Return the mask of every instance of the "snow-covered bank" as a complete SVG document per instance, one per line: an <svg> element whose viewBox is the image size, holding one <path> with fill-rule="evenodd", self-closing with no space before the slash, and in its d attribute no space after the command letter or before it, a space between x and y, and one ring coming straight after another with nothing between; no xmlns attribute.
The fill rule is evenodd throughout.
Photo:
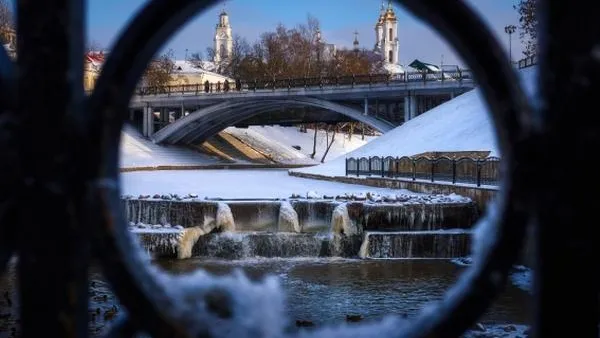
<svg viewBox="0 0 600 338"><path fill-rule="evenodd" d="M500 156L493 127L487 107L479 90L475 89L441 105L409 121L360 148L347 154L346 157L391 156L410 156L426 152L463 151L490 151L490 156ZM344 176L345 158L340 157L327 163L308 168L294 169L292 171L331 176ZM537 67L530 67L519 71L523 85L532 97L535 92L535 78L537 71Z"/></svg>
<svg viewBox="0 0 600 338"><path fill-rule="evenodd" d="M206 170L186 171L176 170L170 171L130 172L121 174L122 186L122 194L129 195L177 194L182 195L193 193L201 197L232 199L243 198L288 198L293 194L304 196L310 195L333 196L348 194L360 195L375 194L383 196L403 194L414 195L422 195L405 190L378 188L307 179L289 176L286 169L265 169L263 170Z"/></svg>
<svg viewBox="0 0 600 338"><path fill-rule="evenodd" d="M267 154L276 161L282 163L301 163L314 164L319 163L327 147L327 136L324 130L317 131L316 152L313 160L309 157L312 153L314 141L314 130L309 129L306 133L300 132L298 127L268 126L251 126L247 128L240 128L230 127L224 130L224 132L231 134L245 143L263 153ZM349 139L346 133L338 133L325 159L325 163L332 160L366 144L377 137L373 136L366 136L364 141L360 135L354 135ZM300 150L293 148L293 146L299 146ZM329 133L329 139L333 135Z"/></svg>
<svg viewBox="0 0 600 338"><path fill-rule="evenodd" d="M314 130L304 133L300 132L297 127L267 126L253 126L246 129L231 127L224 130L225 133L232 135L249 147L267 156L276 162L284 164L309 164L319 164L327 145L325 131L317 132L316 153L314 160L310 158L313 146ZM198 166L223 163L221 158L180 146L168 146L155 144L143 136L131 126L127 125L123 128L120 150L120 168L171 166ZM359 135L354 135L349 141L346 134L338 134L325 160L327 162L358 148L376 137L366 136L364 141ZM239 159L235 162L248 162ZM299 146L300 150L295 149L294 146Z"/></svg>
<svg viewBox="0 0 600 338"><path fill-rule="evenodd" d="M212 157L183 147L157 145L145 138L136 130L133 127L126 125L123 130L121 137L120 154L120 168L146 167L167 166L194 166L221 163L222 161L216 157Z"/></svg>

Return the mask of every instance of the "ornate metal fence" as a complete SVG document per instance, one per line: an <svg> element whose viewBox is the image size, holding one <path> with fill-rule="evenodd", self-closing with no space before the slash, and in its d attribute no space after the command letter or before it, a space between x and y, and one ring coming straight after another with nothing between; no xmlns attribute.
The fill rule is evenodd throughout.
<svg viewBox="0 0 600 338"><path fill-rule="evenodd" d="M295 336L276 325L281 317L262 318L270 303L255 301L279 295L268 285L258 285L231 277L223 280L206 273L192 283L160 273L142 257L134 239L130 237L120 206L118 158L120 134L136 84L152 57L178 28L217 1L189 0L149 0L133 18L113 46L91 97L83 93L84 0L27 1L16 0L18 32L17 64L12 63L4 50L0 48L0 145L2 149L0 185L0 271L4 272L10 257L17 253L22 337L87 337L88 269L93 258L100 266L127 313L106 336L132 337L141 332L158 337L273 337ZM501 148L502 191L480 224L474 253L476 262L442 300L406 322L397 317L363 326L338 326L304 333L304 337L458 337L480 317L503 290L509 272L520 253L528 225L535 227L536 255L532 317L535 337L598 337L598 293L596 216L598 182L590 179L584 190L573 179L596 177L596 167L589 165L589 155L600 148L600 120L589 108L596 105L600 88L600 64L597 56L600 22L586 0L540 1L540 91L542 102L533 112L504 51L481 19L461 1L403 0L404 6L450 41L480 81L479 89L490 108ZM556 161L557 154L570 154L569 161Z"/></svg>
<svg viewBox="0 0 600 338"><path fill-rule="evenodd" d="M476 184L477 186L486 185L492 185L497 186L500 181L500 158L496 157L491 157L483 159L477 159L465 157L456 159L445 157L441 157L433 159L426 157L419 157L415 158L407 157L396 158L392 157L382 157L375 156L371 157L363 157L359 159L351 158L346 159L346 168L345 172L346 176L352 175L361 176L359 175L377 176L391 178L404 178L414 180L421 180L457 183Z"/></svg>

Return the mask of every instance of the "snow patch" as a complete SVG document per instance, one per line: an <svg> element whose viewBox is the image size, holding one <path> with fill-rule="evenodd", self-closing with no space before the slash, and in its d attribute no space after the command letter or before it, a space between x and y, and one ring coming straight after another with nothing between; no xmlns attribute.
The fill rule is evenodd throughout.
<svg viewBox="0 0 600 338"><path fill-rule="evenodd" d="M327 145L327 139L325 130L317 130L317 136L315 154L314 159L309 158L313 151L314 139L314 129L307 129L307 132L302 132L296 127L270 126L251 126L247 128L241 128L229 127L223 131L228 133L248 144L254 148L266 154L278 162L290 164L319 164ZM338 133L325 159L325 163L334 159L358 148L377 138L377 136L365 136L364 141L360 135L353 135L349 138L347 134ZM300 150L293 148L294 147L300 147Z"/></svg>
<svg viewBox="0 0 600 338"><path fill-rule="evenodd" d="M152 143L151 141L143 137L136 129L129 125L125 125L121 135L120 152L120 168L147 167L166 166L203 165L221 163L218 158L209 156L186 148L174 146L164 146Z"/></svg>
<svg viewBox="0 0 600 338"><path fill-rule="evenodd" d="M172 311L167 311L187 324L186 328L190 331L192 336L200 336L209 335L213 337L266 338L280 337L284 335L285 323L284 319L285 307L285 296L277 277L267 277L261 281L253 282L242 272L238 270L229 275L221 276L212 275L202 269L186 275L171 275L162 272L157 268L148 264L148 268L153 276L160 284L171 300Z"/></svg>

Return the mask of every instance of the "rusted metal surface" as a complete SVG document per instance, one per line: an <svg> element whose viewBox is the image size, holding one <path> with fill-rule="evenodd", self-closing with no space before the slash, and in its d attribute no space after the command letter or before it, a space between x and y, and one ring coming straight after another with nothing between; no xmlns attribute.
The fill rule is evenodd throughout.
<svg viewBox="0 0 600 338"><path fill-rule="evenodd" d="M120 132L128 112L128 102L145 67L166 40L195 15L217 2L213 0L150 0L133 19L113 47L92 95L85 103L82 82L84 0L62 0L43 2L18 0L18 74L4 52L0 50L0 146L5 157L1 159L0 266L3 270L11 252L17 252L22 308L22 336L87 337L87 272L90 246L101 263L106 276L129 315L117 323L108 336L132 336L134 332L146 332L157 337L183 337L192 334L208 336L207 322L192 322L192 317L178 314L176 301L170 297L164 286L147 267L127 229L120 206L118 155ZM453 45L470 67L493 114L503 159L501 166L502 189L495 208L483 221L491 223L487 248L480 250L476 263L436 310L423 312L407 327L398 327L397 337L452 337L460 335L478 319L503 288L510 266L517 260L527 225L536 220L539 246L536 282L536 331L540 337L553 336L598 337L598 276L583 275L597 259L595 236L591 233L595 200L588 194L579 194L569 178L575 176L594 177L593 166L585 165L589 149L598 149L600 138L597 118L583 112L594 105L600 82L597 42L600 37L600 25L593 11L582 11L583 1L549 2L545 28L550 38L543 39L540 63L543 104L531 110L503 49L476 15L460 1L406 0L398 2L427 22ZM574 158L566 167L551 161L554 152L572 153ZM230 312L225 301L219 311ZM325 336L316 330L314 336Z"/></svg>

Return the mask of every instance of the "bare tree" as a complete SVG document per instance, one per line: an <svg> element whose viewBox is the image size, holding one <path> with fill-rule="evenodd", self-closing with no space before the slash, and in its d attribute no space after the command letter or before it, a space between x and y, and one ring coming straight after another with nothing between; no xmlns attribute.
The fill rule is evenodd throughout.
<svg viewBox="0 0 600 338"><path fill-rule="evenodd" d="M312 160L314 158L316 154L317 138L318 128L318 124L314 123L316 124L313 124L314 129L313 142L313 150L310 156Z"/></svg>
<svg viewBox="0 0 600 338"><path fill-rule="evenodd" d="M327 145L324 153L321 159L321 163L324 163L326 157L329 151L335 140L336 133L338 128L336 124L333 128L329 126L325 129L326 135L326 143ZM331 129L333 129L333 133L330 141L329 138L329 133Z"/></svg>
<svg viewBox="0 0 600 338"><path fill-rule="evenodd" d="M188 60L194 67L202 69L204 65L202 53L200 52L196 52L192 53Z"/></svg>
<svg viewBox="0 0 600 338"><path fill-rule="evenodd" d="M526 46L522 53L526 56L530 56L536 54L537 50L537 40L538 22L536 13L537 9L537 0L520 0L518 4L514 5L514 7L519 13L520 36L521 40Z"/></svg>
<svg viewBox="0 0 600 338"><path fill-rule="evenodd" d="M14 17L11 6L7 0L0 0L0 41L3 44L8 43L9 38L7 35L12 33L14 29Z"/></svg>
<svg viewBox="0 0 600 338"><path fill-rule="evenodd" d="M244 64L244 59L250 54L251 50L250 45L247 40L239 35L236 35L233 37L232 52L229 58L220 70L220 72L229 76L237 78L243 73L242 67Z"/></svg>
<svg viewBox="0 0 600 338"><path fill-rule="evenodd" d="M206 58L208 61L212 61L213 60L215 56L215 52L214 48L210 47L207 47L205 52Z"/></svg>
<svg viewBox="0 0 600 338"><path fill-rule="evenodd" d="M175 69L174 58L174 52L171 48L168 51L151 62L148 67L142 79L144 86L151 87L159 88L168 85L172 79L172 75Z"/></svg>

